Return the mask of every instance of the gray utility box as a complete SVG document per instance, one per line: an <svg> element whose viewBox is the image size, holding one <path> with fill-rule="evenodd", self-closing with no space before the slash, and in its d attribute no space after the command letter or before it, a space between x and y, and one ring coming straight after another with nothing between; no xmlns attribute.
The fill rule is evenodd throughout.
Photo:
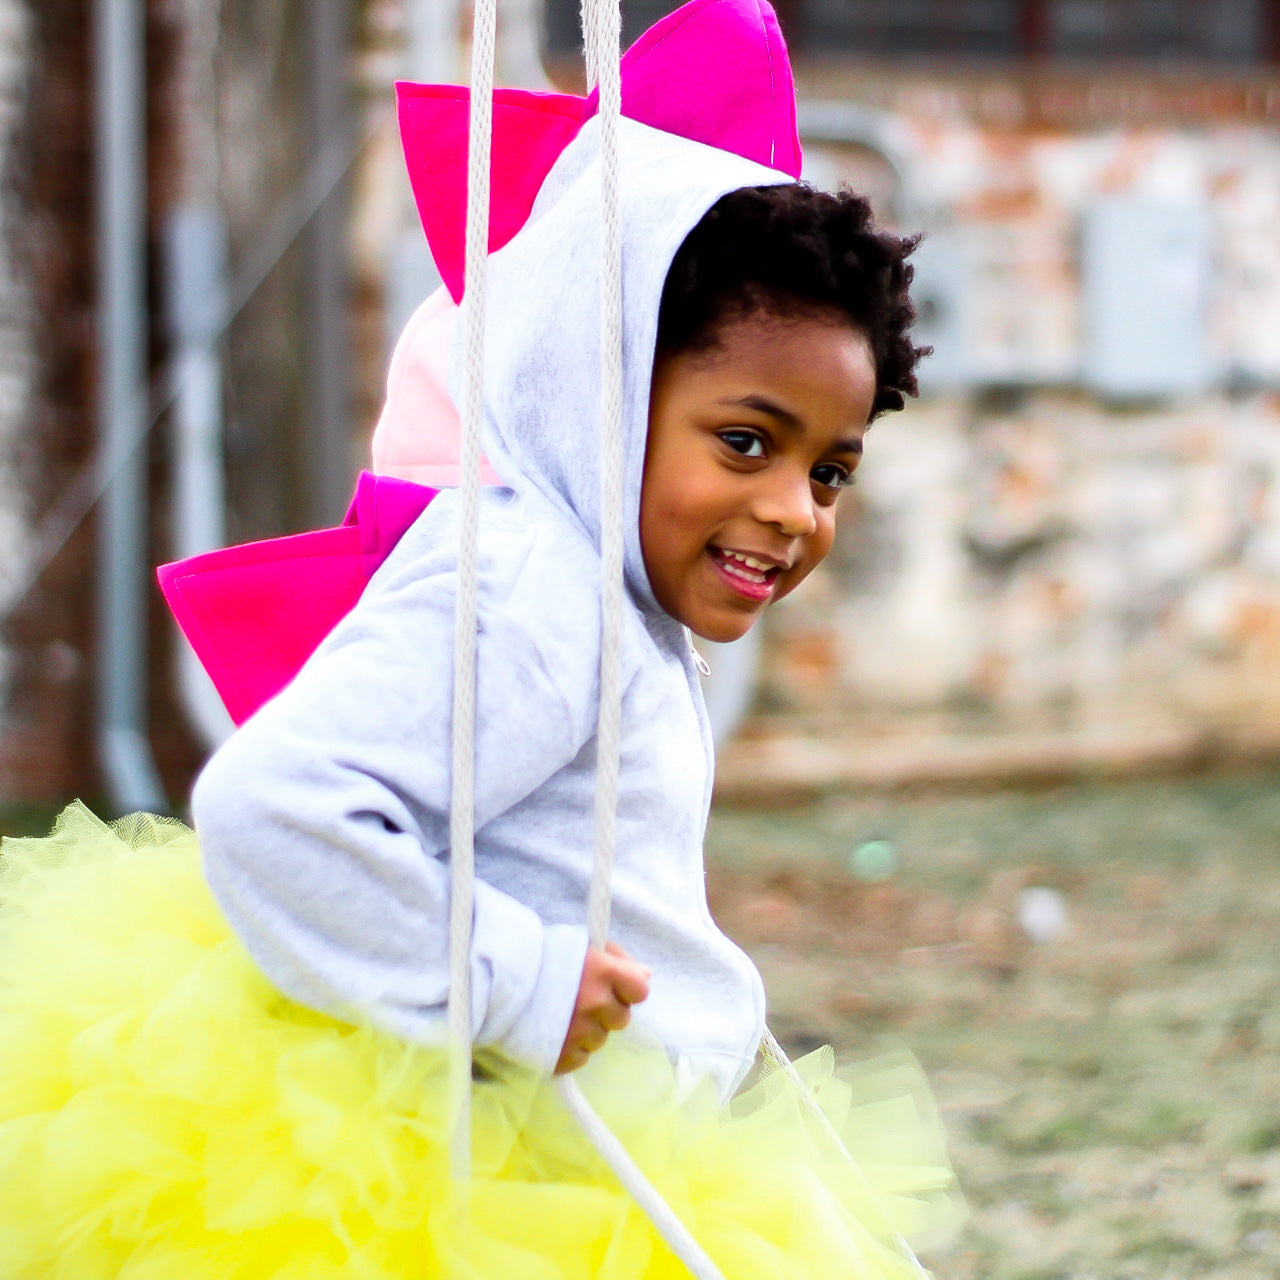
<svg viewBox="0 0 1280 1280"><path fill-rule="evenodd" d="M921 363L919 373L921 389L926 393L962 389L978 380L970 338L971 325L970 302L972 278L961 233L949 228L927 233L911 259L915 272L911 293L919 317L910 337L916 344L933 348L933 354Z"/></svg>
<svg viewBox="0 0 1280 1280"><path fill-rule="evenodd" d="M1206 207L1197 202L1178 202L1123 196L1099 199L1086 210L1082 231L1083 342L1082 377L1085 385L1103 397L1119 400L1166 400L1206 391L1212 378L1207 331L1208 288L1210 271L1210 229Z"/></svg>

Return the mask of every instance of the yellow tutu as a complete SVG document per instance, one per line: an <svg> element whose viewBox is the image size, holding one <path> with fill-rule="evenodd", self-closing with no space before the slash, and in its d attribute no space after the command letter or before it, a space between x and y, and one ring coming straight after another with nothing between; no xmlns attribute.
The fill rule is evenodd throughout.
<svg viewBox="0 0 1280 1280"><path fill-rule="evenodd" d="M471 1278L484 1280L686 1280L687 1274L581 1135L548 1082L505 1066L474 1085L474 1176L461 1190L447 1174L446 1055L317 1015L283 998L266 982L225 924L203 881L195 836L178 822L139 815L108 827L78 803L65 810L48 840L6 840L0 853L0 1275L7 1280L186 1280ZM917 1274L893 1241L952 1228L959 1211L935 1113L914 1066L904 1057L839 1080L828 1049L797 1064L858 1162L838 1150L781 1073L765 1078L723 1111L708 1088L681 1098L663 1051L618 1035L579 1076L589 1098L730 1280L896 1280Z"/></svg>

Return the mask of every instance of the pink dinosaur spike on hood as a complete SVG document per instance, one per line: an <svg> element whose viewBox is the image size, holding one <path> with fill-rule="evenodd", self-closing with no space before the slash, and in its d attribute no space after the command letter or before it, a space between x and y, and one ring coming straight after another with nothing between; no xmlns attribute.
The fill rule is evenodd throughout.
<svg viewBox="0 0 1280 1280"><path fill-rule="evenodd" d="M797 126L794 81L785 44L774 9L766 0L691 0L643 33L623 56L621 67L623 114L655 128L728 151L799 179L803 160ZM585 105L586 119L598 110L598 92L593 90ZM690 76L691 67L699 69L696 83Z"/></svg>
<svg viewBox="0 0 1280 1280"><path fill-rule="evenodd" d="M642 34L621 60L623 113L640 123L726 151L799 178L801 165L792 71L776 16L767 0L692 0ZM397 86L399 123L411 184L436 265L455 303L462 298L465 249L465 200L469 89L404 83ZM598 98L499 89L494 96L490 253L504 246L525 222L544 178L585 120L595 114Z"/></svg>

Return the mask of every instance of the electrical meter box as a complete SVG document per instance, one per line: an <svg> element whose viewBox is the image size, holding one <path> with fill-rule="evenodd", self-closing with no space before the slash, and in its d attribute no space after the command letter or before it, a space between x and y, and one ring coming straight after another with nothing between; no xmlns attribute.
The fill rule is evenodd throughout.
<svg viewBox="0 0 1280 1280"><path fill-rule="evenodd" d="M1211 380L1207 327L1210 238L1207 211L1202 204L1126 196L1098 199L1086 210L1082 231L1082 375L1085 385L1104 397L1119 400L1166 400L1205 391Z"/></svg>
<svg viewBox="0 0 1280 1280"><path fill-rule="evenodd" d="M919 365L920 388L925 394L961 389L975 381L973 359L969 337L971 326L969 308L971 274L960 235L954 229L943 229L927 234L911 258L916 273L910 292L919 317L911 333L913 343L933 347L933 354Z"/></svg>

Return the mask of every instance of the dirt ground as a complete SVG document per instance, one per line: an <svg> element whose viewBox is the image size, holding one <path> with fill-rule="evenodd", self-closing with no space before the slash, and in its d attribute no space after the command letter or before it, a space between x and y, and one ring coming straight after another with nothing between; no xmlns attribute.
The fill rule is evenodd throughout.
<svg viewBox="0 0 1280 1280"><path fill-rule="evenodd" d="M935 1089L971 1217L960 1239L922 1259L943 1280L1263 1280L1280 1274L1280 778L1255 777L1079 786L1037 794L842 796L788 812L717 808L709 837L709 889L718 920L754 956L766 978L774 1031L793 1052L828 1041L853 1058L905 1045L921 1060Z"/></svg>

